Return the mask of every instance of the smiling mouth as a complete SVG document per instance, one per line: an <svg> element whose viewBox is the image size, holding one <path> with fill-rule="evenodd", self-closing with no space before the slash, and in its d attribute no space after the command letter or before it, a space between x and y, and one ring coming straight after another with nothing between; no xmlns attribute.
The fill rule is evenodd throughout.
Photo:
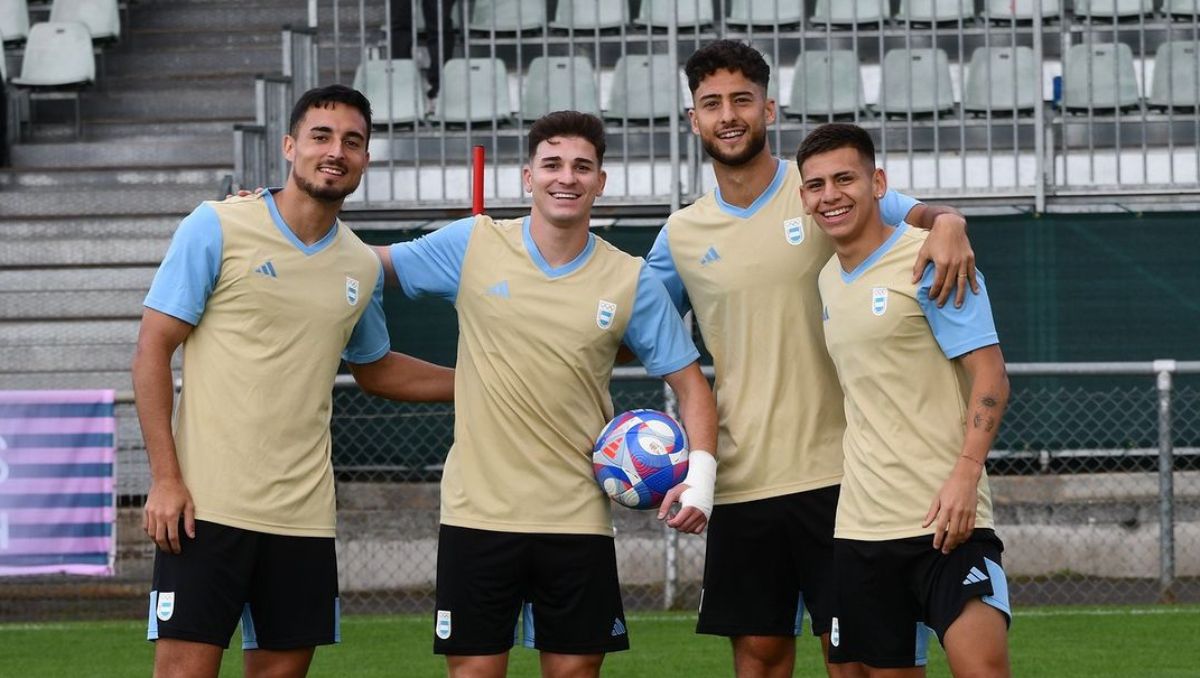
<svg viewBox="0 0 1200 678"><path fill-rule="evenodd" d="M333 166L318 166L318 172L332 177L340 177L345 176L346 172L344 168Z"/></svg>
<svg viewBox="0 0 1200 678"><path fill-rule="evenodd" d="M844 206L820 212L821 215L826 219L833 219L844 215L851 210L851 206Z"/></svg>
<svg viewBox="0 0 1200 678"><path fill-rule="evenodd" d="M575 193L559 192L553 192L548 195L557 200L574 200L579 198L580 194Z"/></svg>
<svg viewBox="0 0 1200 678"><path fill-rule="evenodd" d="M716 134L716 138L723 140L733 140L742 137L747 131L743 128L724 130Z"/></svg>

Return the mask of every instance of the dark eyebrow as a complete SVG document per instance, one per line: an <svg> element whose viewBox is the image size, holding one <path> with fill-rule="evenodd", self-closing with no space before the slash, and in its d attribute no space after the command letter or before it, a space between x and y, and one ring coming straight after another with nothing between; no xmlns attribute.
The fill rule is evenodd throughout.
<svg viewBox="0 0 1200 678"><path fill-rule="evenodd" d="M315 126L309 129L310 134L315 133L333 134L333 128L326 126ZM362 140L366 137L357 131L349 131L344 136L348 138L353 137Z"/></svg>

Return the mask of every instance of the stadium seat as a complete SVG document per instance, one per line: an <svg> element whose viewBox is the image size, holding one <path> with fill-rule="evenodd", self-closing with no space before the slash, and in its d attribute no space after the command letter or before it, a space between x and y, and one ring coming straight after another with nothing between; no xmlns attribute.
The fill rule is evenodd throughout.
<svg viewBox="0 0 1200 678"><path fill-rule="evenodd" d="M563 57L537 57L531 63L523 83L519 116L524 119L535 119L555 110L575 110L596 114L600 113L597 97L595 72L589 60L584 56Z"/></svg>
<svg viewBox="0 0 1200 678"><path fill-rule="evenodd" d="M713 3L709 0L643 0L635 22L637 24L652 27L666 28L672 24L672 4L676 6L677 14L675 18L677 27L695 27L713 24L715 19L713 9Z"/></svg>
<svg viewBox="0 0 1200 678"><path fill-rule="evenodd" d="M803 53L797 61L794 72L791 95L786 112L792 115L820 116L852 114L864 108L863 86L858 62L852 50L815 51L811 50Z"/></svg>
<svg viewBox="0 0 1200 678"><path fill-rule="evenodd" d="M456 58L448 61L443 70L441 95L438 99L437 119L452 123L482 122L494 119L505 120L510 117L512 108L509 95L507 69L502 60L483 58Z"/></svg>
<svg viewBox="0 0 1200 678"><path fill-rule="evenodd" d="M481 31L517 32L538 29L546 25L547 21L545 0L476 0L469 24L470 30Z"/></svg>
<svg viewBox="0 0 1200 678"><path fill-rule="evenodd" d="M975 112L1014 112L1034 109L1039 95L1038 84L1040 80L1032 49L1024 46L1016 47L980 47L974 51L967 69L963 101L963 110Z"/></svg>
<svg viewBox="0 0 1200 678"><path fill-rule="evenodd" d="M770 77L767 94L768 98L775 100L780 107L784 104L780 99L780 72L776 67L773 59L771 55L765 52L760 52L769 68Z"/></svg>
<svg viewBox="0 0 1200 678"><path fill-rule="evenodd" d="M974 0L902 0L899 7L897 18L904 21L927 23L954 22L972 17L974 9Z"/></svg>
<svg viewBox="0 0 1200 678"><path fill-rule="evenodd" d="M419 121L423 117L424 107L423 81L413 60L403 59L390 60L381 59L362 62L354 74L353 87L363 93L372 104L373 124L408 123Z"/></svg>
<svg viewBox="0 0 1200 678"><path fill-rule="evenodd" d="M1200 0L1165 0L1163 7L1164 13L1168 15L1190 18L1200 12Z"/></svg>
<svg viewBox="0 0 1200 678"><path fill-rule="evenodd" d="M80 22L87 26L93 41L114 41L120 38L121 27L117 0L54 0L51 7L50 22Z"/></svg>
<svg viewBox="0 0 1200 678"><path fill-rule="evenodd" d="M615 67L610 91L609 106L604 117L613 118L626 118L642 120L665 118L679 114L684 108L682 98L682 84L680 98L673 101L672 93L680 77L679 67L665 54L651 55L627 55L619 59Z"/></svg>
<svg viewBox="0 0 1200 678"><path fill-rule="evenodd" d="M772 27L778 25L798 24L803 20L804 4L795 0L732 0L730 14L726 20L727 24L741 26Z"/></svg>
<svg viewBox="0 0 1200 678"><path fill-rule="evenodd" d="M30 99L72 99L74 103L76 137L81 134L81 121L79 88L95 82L95 59L93 54L92 39L86 26L77 22L44 22L32 26L26 43L20 77L11 79L12 84L29 91Z"/></svg>
<svg viewBox="0 0 1200 678"><path fill-rule="evenodd" d="M1200 91L1197 87L1197 80L1200 76L1200 44L1195 41L1175 41L1163 43L1158 49L1155 57L1153 77L1148 101L1150 105L1175 108L1200 109Z"/></svg>
<svg viewBox="0 0 1200 678"><path fill-rule="evenodd" d="M1065 58L1063 80L1063 106L1068 109L1084 109L1089 108L1114 109L1137 105L1139 98L1138 85L1130 47L1123 43L1093 43L1092 45L1076 44L1069 48Z"/></svg>
<svg viewBox="0 0 1200 678"><path fill-rule="evenodd" d="M1083 17L1101 19L1123 18L1152 13L1154 0L1075 0L1074 7L1074 12L1077 17Z"/></svg>
<svg viewBox="0 0 1200 678"><path fill-rule="evenodd" d="M953 88L947 53L942 49L917 48L912 50L896 49L888 51L884 58L878 105L879 111L886 114L903 114L908 113L927 114L954 108Z"/></svg>
<svg viewBox="0 0 1200 678"><path fill-rule="evenodd" d="M817 0L815 10L811 20L815 24L826 24L839 25L880 23L891 16L890 0Z"/></svg>
<svg viewBox="0 0 1200 678"><path fill-rule="evenodd" d="M629 22L630 18L628 0L559 0L554 20L550 23L553 28L581 30L592 30L618 27Z"/></svg>
<svg viewBox="0 0 1200 678"><path fill-rule="evenodd" d="M17 42L24 41L27 37L30 29L29 18L29 12L26 0L1 0L0 5L0 34L4 42Z"/></svg>
<svg viewBox="0 0 1200 678"><path fill-rule="evenodd" d="M1034 0L988 0L985 10L987 18L994 20L1007 21L1019 21L1032 20L1034 16ZM1061 11L1060 0L1042 0L1042 17L1054 17L1059 16Z"/></svg>

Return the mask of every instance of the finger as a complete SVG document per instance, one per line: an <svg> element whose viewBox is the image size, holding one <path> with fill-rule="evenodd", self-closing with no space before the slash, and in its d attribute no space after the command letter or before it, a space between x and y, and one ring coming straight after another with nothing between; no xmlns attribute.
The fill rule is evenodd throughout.
<svg viewBox="0 0 1200 678"><path fill-rule="evenodd" d="M947 531L949 528L949 510L942 510L939 514L936 524L934 547L939 548L943 545L947 536Z"/></svg>
<svg viewBox="0 0 1200 678"><path fill-rule="evenodd" d="M929 510L928 510L924 520L921 525L922 528L927 528L932 524L937 515L940 504L938 498L935 497L930 506Z"/></svg>
<svg viewBox="0 0 1200 678"><path fill-rule="evenodd" d="M657 517L660 521L667 517L672 506L678 502L680 496L686 488L686 485L680 484L671 489L665 494L658 511Z"/></svg>
<svg viewBox="0 0 1200 678"><path fill-rule="evenodd" d="M955 275L950 271L959 271L958 267L952 265L947 267L945 274L941 277L941 287L936 290L937 307L942 308L948 300L951 293L957 284L961 284L961 282L953 277ZM935 295L934 288L930 289L931 298Z"/></svg>
<svg viewBox="0 0 1200 678"><path fill-rule="evenodd" d="M167 521L167 539L170 552L177 554L181 552L179 533L179 516L175 515L173 520Z"/></svg>
<svg viewBox="0 0 1200 678"><path fill-rule="evenodd" d="M969 253L967 260L967 271L970 284L973 293L978 294L980 290L979 284L977 278L977 270L975 264L975 258L973 253Z"/></svg>
<svg viewBox="0 0 1200 678"><path fill-rule="evenodd" d="M142 530L148 535L152 537L152 532L150 529L150 518L148 509L144 508L143 513Z"/></svg>
<svg viewBox="0 0 1200 678"><path fill-rule="evenodd" d="M185 531L188 537L194 539L195 537L195 515L194 504L190 501L185 505L184 514L184 523Z"/></svg>
<svg viewBox="0 0 1200 678"><path fill-rule="evenodd" d="M959 274L957 280L957 285L955 295L955 300L954 304L955 308L961 308L965 300L965 298L969 281L969 276L964 269Z"/></svg>
<svg viewBox="0 0 1200 678"><path fill-rule="evenodd" d="M918 283L920 280L926 267L930 261L930 258L924 245L919 251L917 259L913 266L912 275L912 283Z"/></svg>
<svg viewBox="0 0 1200 678"><path fill-rule="evenodd" d="M164 522L156 519L152 538L158 548L165 552L169 550L169 545L166 538L166 528Z"/></svg>
<svg viewBox="0 0 1200 678"><path fill-rule="evenodd" d="M698 510L693 507L684 507L673 517L667 522L667 525L675 529L682 529L684 524L688 522L689 520Z"/></svg>

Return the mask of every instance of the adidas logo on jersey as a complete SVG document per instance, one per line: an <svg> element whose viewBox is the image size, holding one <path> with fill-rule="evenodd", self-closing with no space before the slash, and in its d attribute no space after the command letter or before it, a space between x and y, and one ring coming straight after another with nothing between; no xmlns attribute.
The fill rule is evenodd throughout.
<svg viewBox="0 0 1200 678"><path fill-rule="evenodd" d="M253 269L254 273L266 277L277 278L277 272L270 259L259 266Z"/></svg>
<svg viewBox="0 0 1200 678"><path fill-rule="evenodd" d="M611 635L613 637L624 635L627 633L626 627L620 618L617 618L614 620L614 624L612 628Z"/></svg>
<svg viewBox="0 0 1200 678"><path fill-rule="evenodd" d="M962 583L965 586L986 581L990 578L976 567L972 567L967 576Z"/></svg>
<svg viewBox="0 0 1200 678"><path fill-rule="evenodd" d="M488 288L485 292L485 296L494 296L506 299L510 298L510 294L508 282L505 280L497 283Z"/></svg>
<svg viewBox="0 0 1200 678"><path fill-rule="evenodd" d="M700 261L701 266L706 266L721 260L720 256L714 247L710 246Z"/></svg>

